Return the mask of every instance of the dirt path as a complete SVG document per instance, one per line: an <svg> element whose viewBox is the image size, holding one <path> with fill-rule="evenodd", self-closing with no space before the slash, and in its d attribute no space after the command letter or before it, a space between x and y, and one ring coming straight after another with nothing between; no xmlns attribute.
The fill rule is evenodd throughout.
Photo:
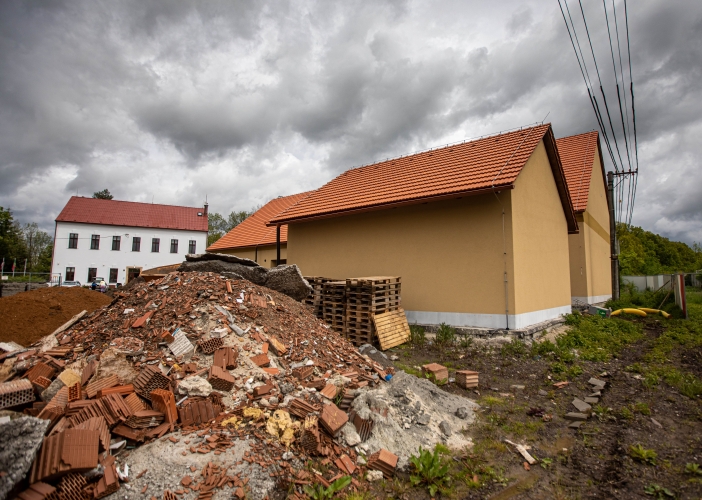
<svg viewBox="0 0 702 500"><path fill-rule="evenodd" d="M572 361L564 362L552 353L536 354L530 345L514 342L499 347L476 343L439 347L435 345L405 346L395 351L397 366L414 373L423 364L437 361L451 370L468 369L480 372L479 390L465 390L452 383L442 386L443 390L470 398L481 405L476 424L468 431L475 444L472 449L452 454L454 483L447 494L459 498L533 499L550 498L682 498L702 499L702 405L699 397L690 397L665 382L652 383L651 374L656 365L650 362L666 325L655 318L640 323L639 339L625 346L603 361L588 361L578 358L578 348ZM592 416L577 429L570 429L564 414L578 411L572 404L574 397L583 400L594 391L588 380L593 377L607 382L599 403L592 405ZM678 346L669 350L666 369L683 371L699 359L700 350ZM398 483L385 486L385 492L400 498L429 498L426 489L412 488ZM539 461L525 471L524 460L505 439L531 446L529 453ZM558 380L568 380L570 384L559 390L552 385ZM541 339L555 341L555 334Z"/></svg>

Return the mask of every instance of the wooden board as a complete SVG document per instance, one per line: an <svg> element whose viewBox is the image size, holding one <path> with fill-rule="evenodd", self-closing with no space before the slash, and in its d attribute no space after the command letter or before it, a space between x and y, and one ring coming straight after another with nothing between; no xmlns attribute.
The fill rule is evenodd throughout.
<svg viewBox="0 0 702 500"><path fill-rule="evenodd" d="M386 350L406 342L410 339L410 330L406 318L404 309L400 308L399 309L381 314L373 315L373 320L376 328L377 334L380 344L382 350Z"/></svg>

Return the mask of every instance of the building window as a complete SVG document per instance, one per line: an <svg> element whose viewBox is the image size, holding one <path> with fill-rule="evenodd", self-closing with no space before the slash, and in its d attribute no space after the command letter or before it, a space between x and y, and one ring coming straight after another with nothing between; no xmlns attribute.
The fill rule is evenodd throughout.
<svg viewBox="0 0 702 500"><path fill-rule="evenodd" d="M140 250L141 237L133 237L132 244L132 251L135 252L139 252Z"/></svg>
<svg viewBox="0 0 702 500"><path fill-rule="evenodd" d="M92 235L91 238L91 244L90 249L93 250L99 250L100 239L100 235Z"/></svg>
<svg viewBox="0 0 702 500"><path fill-rule="evenodd" d="M196 240L190 240L189 243L189 254L195 254L196 252Z"/></svg>
<svg viewBox="0 0 702 500"><path fill-rule="evenodd" d="M71 249L77 249L78 247L78 234L76 233L70 233L69 235L68 248Z"/></svg>
<svg viewBox="0 0 702 500"><path fill-rule="evenodd" d="M112 250L114 251L118 251L120 250L121 242L121 236L113 236L112 243Z"/></svg>
<svg viewBox="0 0 702 500"><path fill-rule="evenodd" d="M75 267L68 267L66 268L65 277L65 281L74 281L75 279Z"/></svg>
<svg viewBox="0 0 702 500"><path fill-rule="evenodd" d="M109 283L117 283L118 277L118 269L116 268L110 268L109 275Z"/></svg>
<svg viewBox="0 0 702 500"><path fill-rule="evenodd" d="M176 239L171 239L170 253L178 253L178 240Z"/></svg>
<svg viewBox="0 0 702 500"><path fill-rule="evenodd" d="M151 251L155 253L158 253L159 251L160 243L160 239L158 238L152 238L152 244Z"/></svg>
<svg viewBox="0 0 702 500"><path fill-rule="evenodd" d="M87 281L88 283L92 283L95 279L97 274L97 268L88 268L88 277Z"/></svg>

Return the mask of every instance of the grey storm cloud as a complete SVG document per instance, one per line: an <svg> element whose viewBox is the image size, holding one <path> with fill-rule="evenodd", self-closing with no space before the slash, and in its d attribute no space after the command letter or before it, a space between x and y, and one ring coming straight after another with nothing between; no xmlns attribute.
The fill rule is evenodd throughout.
<svg viewBox="0 0 702 500"><path fill-rule="evenodd" d="M48 229L70 194L87 195L106 186L120 199L198 206L207 197L213 211L248 209L273 197L316 188L349 167L542 120L548 115L558 137L595 129L597 125L557 2L506 0L502 2L466 1L222 1L208 0L0 1L0 206L11 206L22 222L36 221ZM702 4L692 1L642 0L628 3L635 86L640 177L634 224L689 242L702 240L702 207L698 194L702 173ZM600 71L617 128L616 92L602 4L596 0L583 1ZM586 44L582 20L575 16L582 43Z"/></svg>

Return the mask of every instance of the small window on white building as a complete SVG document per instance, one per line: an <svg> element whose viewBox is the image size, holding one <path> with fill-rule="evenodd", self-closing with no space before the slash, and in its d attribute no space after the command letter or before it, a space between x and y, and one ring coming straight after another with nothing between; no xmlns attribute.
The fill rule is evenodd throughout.
<svg viewBox="0 0 702 500"><path fill-rule="evenodd" d="M91 238L91 244L90 249L93 250L99 250L100 239L100 235L92 235Z"/></svg>
<svg viewBox="0 0 702 500"><path fill-rule="evenodd" d="M121 236L113 236L112 243L112 250L114 251L118 251L120 250L121 242Z"/></svg>
<svg viewBox="0 0 702 500"><path fill-rule="evenodd" d="M160 238L152 238L152 241L151 252L157 253L159 252L160 244Z"/></svg>
<svg viewBox="0 0 702 500"><path fill-rule="evenodd" d="M140 252L140 249L141 237L133 237L132 242L132 251L135 252Z"/></svg>
<svg viewBox="0 0 702 500"><path fill-rule="evenodd" d="M196 240L189 240L189 254L195 254L196 252Z"/></svg>
<svg viewBox="0 0 702 500"><path fill-rule="evenodd" d="M70 249L77 249L78 247L78 234L76 233L71 233L69 234L68 247Z"/></svg>
<svg viewBox="0 0 702 500"><path fill-rule="evenodd" d="M178 253L178 240L176 239L171 239L170 253Z"/></svg>

